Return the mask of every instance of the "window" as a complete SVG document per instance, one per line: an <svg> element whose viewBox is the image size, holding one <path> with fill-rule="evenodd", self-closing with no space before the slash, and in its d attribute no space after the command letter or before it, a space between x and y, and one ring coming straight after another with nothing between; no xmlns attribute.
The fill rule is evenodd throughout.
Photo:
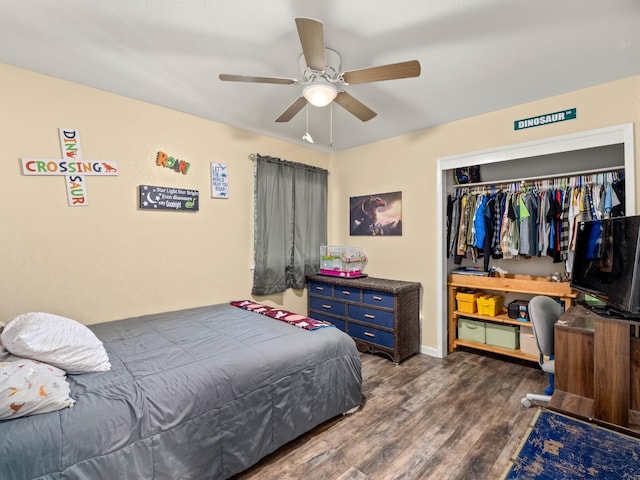
<svg viewBox="0 0 640 480"><path fill-rule="evenodd" d="M257 155L255 183L255 268L252 295L265 295L282 292L289 288L300 289L304 288L306 275L317 273L320 263L320 246L327 243L327 170L265 156Z"/></svg>

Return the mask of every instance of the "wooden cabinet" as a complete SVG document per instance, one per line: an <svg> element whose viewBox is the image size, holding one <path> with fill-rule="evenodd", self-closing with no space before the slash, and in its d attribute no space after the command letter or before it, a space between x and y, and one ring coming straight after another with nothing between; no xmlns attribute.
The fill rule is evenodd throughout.
<svg viewBox="0 0 640 480"><path fill-rule="evenodd" d="M353 337L359 350L365 352L382 353L390 357L394 363L399 363L404 359L420 351L420 328L419 309L420 283L368 277L360 278L345 278L320 275L307 276L308 286L308 315L312 318L328 321Z"/></svg>
<svg viewBox="0 0 640 480"><path fill-rule="evenodd" d="M509 274L494 274L494 276L478 276L459 274L449 274L448 289L448 336L449 352L453 351L460 346L468 347L532 361L538 361L538 356L534 354L523 352L519 349L511 349L468 340L459 339L457 335L459 319L463 317L495 324L526 326L530 326L530 322L525 322L510 318L505 305L502 312L495 316L481 315L477 313L468 313L457 310L456 297L457 292L463 288L473 288L488 292L508 293L513 292L531 295L545 295L563 300L565 305L565 310L570 307L573 299L577 297L577 292L571 289L569 283L559 282L551 282L547 277Z"/></svg>
<svg viewBox="0 0 640 480"><path fill-rule="evenodd" d="M637 434L640 430L640 321L636 319L626 319L603 316L580 305L575 305L562 316L555 326L555 387L550 406L557 410L597 422L602 422L633 430Z"/></svg>

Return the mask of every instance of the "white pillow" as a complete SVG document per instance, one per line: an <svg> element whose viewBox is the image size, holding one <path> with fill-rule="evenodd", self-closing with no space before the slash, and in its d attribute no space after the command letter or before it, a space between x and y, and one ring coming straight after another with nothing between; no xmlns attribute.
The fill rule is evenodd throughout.
<svg viewBox="0 0 640 480"><path fill-rule="evenodd" d="M27 359L17 359L16 361L0 362L0 419L16 418L34 414L50 412L73 406L75 402L70 396L70 390L69 385L65 378L65 372L53 366Z"/></svg>
<svg viewBox="0 0 640 480"><path fill-rule="evenodd" d="M102 343L89 328L75 320L52 314L40 312L31 312L19 315L7 323L2 332L0 337L4 347L16 356L37 360L52 365L72 374L105 371L111 368L108 356Z"/></svg>

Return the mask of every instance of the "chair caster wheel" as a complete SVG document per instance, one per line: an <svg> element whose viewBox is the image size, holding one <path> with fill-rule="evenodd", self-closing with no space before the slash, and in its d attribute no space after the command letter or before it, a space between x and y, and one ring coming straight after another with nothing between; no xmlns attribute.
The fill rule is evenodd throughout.
<svg viewBox="0 0 640 480"><path fill-rule="evenodd" d="M522 406L526 408L530 408L532 405L531 400L529 400L529 399L525 397L521 399L521 402Z"/></svg>

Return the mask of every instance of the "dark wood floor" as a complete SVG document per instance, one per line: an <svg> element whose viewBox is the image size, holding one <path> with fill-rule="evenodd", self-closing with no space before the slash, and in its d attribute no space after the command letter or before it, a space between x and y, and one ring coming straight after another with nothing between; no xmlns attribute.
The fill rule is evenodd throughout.
<svg viewBox="0 0 640 480"><path fill-rule="evenodd" d="M236 476L234 480L297 479L313 480L436 479L455 480L459 479L480 480L499 479L506 468L510 457L517 449L535 412L534 408L524 409L519 400L528 392L541 392L547 384L547 378L535 364L520 364L467 352L455 352L443 360L420 354L407 359L399 366L382 357L362 353L363 391L367 401L358 412L329 421L285 446L250 469Z"/></svg>

